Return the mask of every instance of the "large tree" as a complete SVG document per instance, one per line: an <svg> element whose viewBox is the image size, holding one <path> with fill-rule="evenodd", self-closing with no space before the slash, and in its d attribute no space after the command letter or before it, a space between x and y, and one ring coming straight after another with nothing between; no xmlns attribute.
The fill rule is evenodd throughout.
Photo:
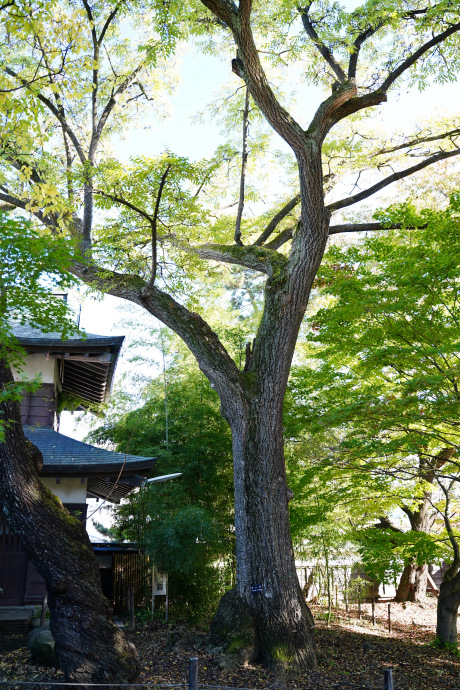
<svg viewBox="0 0 460 690"><path fill-rule="evenodd" d="M295 674L316 666L313 621L297 581L290 536L282 422L283 401L298 333L329 235L352 230L374 230L380 223L340 224L330 221L334 214L374 195L392 183L459 154L457 125L448 121L401 134L392 141L375 140L365 123L376 119L390 92L417 82L427 87L434 72L439 81L454 80L458 65L457 38L460 27L458 6L448 0L439 3L399 0L367 3L350 13L331 2L296 4L288 2L254 3L249 0L206 0L190 4L148 2L150 15L141 16L140 5L82 2L81 10L69 4L13 6L3 39L8 51L2 82L5 126L1 141L4 171L0 200L28 211L53 232L71 232L87 259L74 262L72 270L80 279L106 292L139 305L162 321L184 340L220 397L222 413L231 426L233 442L237 560L237 596L226 602L244 602L256 628L264 661ZM296 187L265 226L257 223L237 223L237 231L227 214L215 223L199 209L199 200L211 177L212 165L191 166L184 160L167 154L153 161L135 160L129 168L108 162L104 143L132 106L152 92L144 87L152 64L161 69L160 35L170 47L182 17L203 36L222 37L222 47L260 112L292 151L297 173ZM252 344L247 346L245 366L240 368L208 322L199 315L200 303L181 276L198 271L197 259L241 266L265 277L263 312ZM310 121L288 112L269 82L270 63L287 65L294 80L300 63L302 78L329 89ZM362 188L343 195L338 184L334 201L326 205L324 195L344 170L357 173ZM131 23L131 35L142 35L138 52L127 54L126 44L117 35ZM95 194L111 212L99 230L94 221ZM155 18L154 37L145 37L149 16ZM338 137L334 142L330 133L335 126Z"/></svg>

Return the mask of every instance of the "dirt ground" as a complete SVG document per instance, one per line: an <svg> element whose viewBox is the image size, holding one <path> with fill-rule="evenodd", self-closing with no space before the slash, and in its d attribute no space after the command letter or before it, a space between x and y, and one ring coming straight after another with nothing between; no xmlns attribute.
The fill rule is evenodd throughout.
<svg viewBox="0 0 460 690"><path fill-rule="evenodd" d="M378 690L383 689L383 668L393 668L394 690L460 690L460 657L430 647L434 635L436 612L435 602L428 599L426 605L391 603L392 632L388 633L388 614L387 603L376 604L376 625L372 626L370 605L363 605L363 618L358 620L355 606L348 617L343 609L334 609L334 616L329 629L324 619L326 610L318 606L311 606L317 622L317 644L319 672L307 674L297 681L282 681L255 664L232 672L223 672L216 665L207 648L204 630L192 630L180 622L163 623L155 622L128 633L138 650L142 668L140 682L148 684L166 684L188 683L188 660L192 655L199 658L199 684L204 686L248 688L274 690L283 685L290 690L329 690L355 688ZM31 662L23 638L3 638L0 643L3 647L0 658L0 680L11 681L0 688L30 690L16 685L14 681L63 681L61 672L38 667Z"/></svg>

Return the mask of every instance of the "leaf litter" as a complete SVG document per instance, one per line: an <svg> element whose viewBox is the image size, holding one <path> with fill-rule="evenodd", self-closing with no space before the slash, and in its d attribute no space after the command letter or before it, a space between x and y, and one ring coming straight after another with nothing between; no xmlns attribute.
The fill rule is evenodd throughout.
<svg viewBox="0 0 460 690"><path fill-rule="evenodd" d="M363 619L358 620L356 606L347 614L343 608L334 609L330 627L326 626L324 606L310 605L316 620L316 638L319 669L293 681L278 677L256 664L229 671L222 671L216 664L216 659L211 653L204 628L193 628L180 621L167 623L155 621L126 633L136 646L141 664L140 684L188 684L188 658L197 656L199 665L199 685L233 688L304 690L338 690L352 688L379 690L383 687L383 668L393 668L394 690L460 690L460 657L429 646L434 637L436 617L436 602L427 598L427 604L391 604L392 632L388 633L387 603L376 604L376 626L372 624L370 605L362 605ZM63 681L63 672L38 666L32 662L23 636L1 636L0 641L0 680L11 680L11 690L15 687L14 681L53 682Z"/></svg>

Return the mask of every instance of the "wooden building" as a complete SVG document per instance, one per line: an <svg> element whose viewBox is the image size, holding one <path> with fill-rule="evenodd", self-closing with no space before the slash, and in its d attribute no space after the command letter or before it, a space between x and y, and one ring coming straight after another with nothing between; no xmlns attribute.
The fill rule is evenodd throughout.
<svg viewBox="0 0 460 690"><path fill-rule="evenodd" d="M72 514L82 520L87 518L86 498L99 498L116 504L133 489L142 485L145 476L152 468L155 459L112 452L77 441L59 433L59 413L67 409L83 409L92 404L107 401L116 364L124 337L108 337L90 334L83 338L76 336L64 341L56 334L46 334L22 325L14 328L14 334L27 354L24 373L29 378L41 374L41 387L33 393L25 395L21 403L21 412L25 435L42 451L43 463L40 478ZM46 590L43 580L22 549L18 539L10 530L0 510L0 606L20 606L36 604L41 601ZM19 372L12 372L18 378Z"/></svg>

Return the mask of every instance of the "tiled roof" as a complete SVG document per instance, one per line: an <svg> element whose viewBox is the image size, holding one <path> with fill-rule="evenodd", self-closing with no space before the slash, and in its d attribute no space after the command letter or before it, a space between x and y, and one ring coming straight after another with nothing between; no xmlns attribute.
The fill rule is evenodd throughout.
<svg viewBox="0 0 460 690"><path fill-rule="evenodd" d="M61 334L54 332L47 333L42 331L27 324L22 325L16 322L12 327L13 334L19 341L22 345L33 344L47 346L62 346L69 345L73 346L81 344L83 346L104 345L109 346L115 343L121 345L124 339L124 336L103 336L86 332L84 338L79 334L72 334L65 340L62 339Z"/></svg>
<svg viewBox="0 0 460 690"><path fill-rule="evenodd" d="M149 458L132 455L127 455L103 449L78 441L45 427L34 427L24 426L24 432L27 438L38 447L42 453L44 462L40 476L62 476L66 475L86 477L92 475L117 477L123 466L122 479L139 472L151 470L156 458Z"/></svg>

